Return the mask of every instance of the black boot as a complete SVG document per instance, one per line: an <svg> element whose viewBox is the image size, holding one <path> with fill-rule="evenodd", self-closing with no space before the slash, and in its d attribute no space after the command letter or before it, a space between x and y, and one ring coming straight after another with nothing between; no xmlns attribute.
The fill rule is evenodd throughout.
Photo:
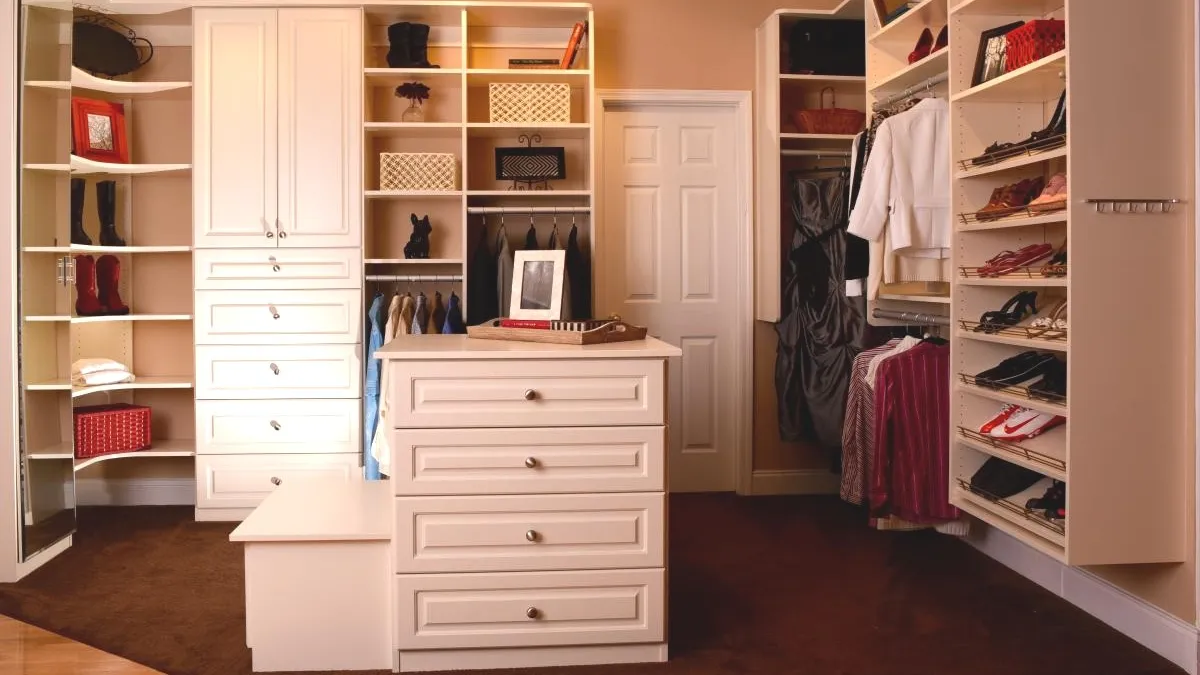
<svg viewBox="0 0 1200 675"><path fill-rule="evenodd" d="M99 181L96 187L98 207L98 212L100 223L100 245L105 246L125 246L126 242L118 235L115 222L116 214L116 181Z"/></svg>
<svg viewBox="0 0 1200 675"><path fill-rule="evenodd" d="M409 59L413 67L420 68L439 68L439 66L431 64L428 60L428 46L430 31L430 27L424 24L414 23L410 24L409 43Z"/></svg>
<svg viewBox="0 0 1200 675"><path fill-rule="evenodd" d="M386 56L388 66L392 68L407 68L417 66L411 59L410 54L412 50L411 45L411 29L412 25L408 22L400 22L389 25L388 29L389 49Z"/></svg>
<svg viewBox="0 0 1200 675"><path fill-rule="evenodd" d="M72 178L70 184L71 212L70 210L71 226L70 242L74 245L92 245L92 241L83 227L83 212L85 199L86 185L85 179L79 178Z"/></svg>

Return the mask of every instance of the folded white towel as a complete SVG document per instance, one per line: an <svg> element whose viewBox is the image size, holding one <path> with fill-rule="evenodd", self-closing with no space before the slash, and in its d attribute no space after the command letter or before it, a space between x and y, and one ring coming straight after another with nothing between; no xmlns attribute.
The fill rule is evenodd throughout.
<svg viewBox="0 0 1200 675"><path fill-rule="evenodd" d="M126 371L114 370L86 373L72 373L72 384L76 386L94 386L127 383L135 381L135 375Z"/></svg>
<svg viewBox="0 0 1200 675"><path fill-rule="evenodd" d="M100 372L115 371L129 373L130 369L125 365L112 359L102 358L83 358L75 361L72 365L72 375L83 375Z"/></svg>

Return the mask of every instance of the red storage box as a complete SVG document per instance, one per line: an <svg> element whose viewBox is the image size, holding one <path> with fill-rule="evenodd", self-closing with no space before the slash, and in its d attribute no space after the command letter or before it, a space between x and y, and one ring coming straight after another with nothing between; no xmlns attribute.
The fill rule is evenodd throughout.
<svg viewBox="0 0 1200 675"><path fill-rule="evenodd" d="M1006 34L1005 71L1010 72L1064 49L1066 44L1066 32L1065 21L1056 19L1031 20Z"/></svg>
<svg viewBox="0 0 1200 675"><path fill-rule="evenodd" d="M74 457L81 459L110 454L143 450L151 447L151 407L120 403L80 407L73 410L74 424Z"/></svg>

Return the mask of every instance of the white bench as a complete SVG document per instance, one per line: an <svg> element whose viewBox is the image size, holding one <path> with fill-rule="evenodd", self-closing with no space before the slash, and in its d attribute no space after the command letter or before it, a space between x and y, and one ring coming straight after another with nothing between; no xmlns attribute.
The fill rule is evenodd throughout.
<svg viewBox="0 0 1200 675"><path fill-rule="evenodd" d="M245 543L246 630L254 672L394 669L396 654L391 633L390 546L394 519L391 486L388 482L315 478L284 483L262 502L230 535L230 541Z"/></svg>

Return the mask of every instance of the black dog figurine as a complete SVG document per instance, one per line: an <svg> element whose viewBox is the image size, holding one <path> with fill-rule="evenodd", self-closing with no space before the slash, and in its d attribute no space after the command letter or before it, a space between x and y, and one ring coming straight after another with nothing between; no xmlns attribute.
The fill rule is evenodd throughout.
<svg viewBox="0 0 1200 675"><path fill-rule="evenodd" d="M413 227L413 231L409 241L404 248L405 259L429 259L430 247L430 236L432 229L428 214L419 220L415 213L410 216Z"/></svg>

